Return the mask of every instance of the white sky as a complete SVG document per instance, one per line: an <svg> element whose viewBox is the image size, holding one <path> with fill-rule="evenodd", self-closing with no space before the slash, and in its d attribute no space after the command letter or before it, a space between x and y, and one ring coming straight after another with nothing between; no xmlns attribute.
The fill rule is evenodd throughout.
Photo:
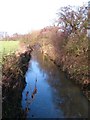
<svg viewBox="0 0 90 120"><path fill-rule="evenodd" d="M4 31L10 33L27 33L31 31L31 30L40 29L51 24L52 23L57 11L61 6L72 5L81 5L89 0L0 0L0 32Z"/></svg>

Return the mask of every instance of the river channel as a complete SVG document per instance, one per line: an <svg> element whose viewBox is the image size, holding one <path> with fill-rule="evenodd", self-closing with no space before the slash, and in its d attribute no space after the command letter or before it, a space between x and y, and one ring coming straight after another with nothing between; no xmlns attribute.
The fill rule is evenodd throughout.
<svg viewBox="0 0 90 120"><path fill-rule="evenodd" d="M22 93L22 98L21 105L22 103L22 108L26 113L26 117L29 118L87 118L88 116L88 101L83 95L78 86L74 84L71 80L67 79L66 78L64 73L60 71L58 67L51 61L45 56L44 56L38 51L34 52L32 52L32 57L29 63L29 66L25 76L26 80L26 84L25 88Z"/></svg>

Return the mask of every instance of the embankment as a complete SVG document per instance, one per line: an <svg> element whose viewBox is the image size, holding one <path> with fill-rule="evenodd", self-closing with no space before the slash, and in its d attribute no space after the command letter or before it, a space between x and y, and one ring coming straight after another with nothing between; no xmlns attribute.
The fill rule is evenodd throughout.
<svg viewBox="0 0 90 120"><path fill-rule="evenodd" d="M90 82L89 78L90 76L89 76L87 68L88 64L88 58L84 55L82 54L84 53L76 54L68 54L68 51L67 53L66 48L63 48L60 50L56 48L55 47L55 46L51 44L47 44L49 45L43 46L41 48L41 52L45 55L49 57L51 61L52 60L62 71L64 71L67 78L70 79L81 88L81 90L85 96L86 96L89 101L90 101Z"/></svg>
<svg viewBox="0 0 90 120"><path fill-rule="evenodd" d="M10 57L8 56L6 61L4 65L2 67L2 109L3 107L2 112L2 118L4 119L9 118L13 119L14 117L14 119L25 118L25 114L22 110L21 108L21 104L22 92L25 86L25 78L24 76L28 68L28 63L31 58L31 49L27 49L24 53L19 53L19 54L17 57L15 54Z"/></svg>

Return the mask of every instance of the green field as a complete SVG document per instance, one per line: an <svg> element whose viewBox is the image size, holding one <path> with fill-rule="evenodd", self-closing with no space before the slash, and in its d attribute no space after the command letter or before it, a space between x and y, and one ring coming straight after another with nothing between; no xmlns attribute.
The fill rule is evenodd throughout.
<svg viewBox="0 0 90 120"><path fill-rule="evenodd" d="M0 53L3 55L5 55L13 53L17 50L19 45L19 41L0 41Z"/></svg>
<svg viewBox="0 0 90 120"><path fill-rule="evenodd" d="M11 55L12 53L16 53L14 52L18 49L19 45L19 41L0 41L0 64L2 64L2 57L4 57L8 55Z"/></svg>

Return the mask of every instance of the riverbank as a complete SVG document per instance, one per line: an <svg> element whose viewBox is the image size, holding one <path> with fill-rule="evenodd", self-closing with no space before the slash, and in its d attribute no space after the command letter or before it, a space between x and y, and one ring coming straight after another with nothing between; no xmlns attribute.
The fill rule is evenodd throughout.
<svg viewBox="0 0 90 120"><path fill-rule="evenodd" d="M24 77L26 72L28 68L28 63L31 58L31 49L29 48L25 50L23 51L23 48L22 49L23 52L20 51L17 52L17 53L10 56L10 55L3 59L7 59L3 61L5 62L4 63L2 67L2 109L3 107L2 112L2 117L3 119L8 118L13 118L17 119L21 118L25 118L25 114L22 110L21 108L21 104L22 92L24 88L26 83L25 81L25 77Z"/></svg>
<svg viewBox="0 0 90 120"><path fill-rule="evenodd" d="M87 70L85 70L86 64L88 67L88 58L86 58L82 55L84 54L77 55L77 56L73 54L71 55L68 54L65 50L66 49L58 50L60 49L55 49L55 46L48 44L47 46L43 46L41 47L41 51L44 55L48 56L51 61L53 61L56 66L60 68L60 70L62 70L65 74L67 78L71 80L81 88L81 90L85 96L86 96L89 101L90 101L90 84L89 75ZM80 70L80 66L82 68L83 66L83 70ZM84 66L83 64L84 62Z"/></svg>

